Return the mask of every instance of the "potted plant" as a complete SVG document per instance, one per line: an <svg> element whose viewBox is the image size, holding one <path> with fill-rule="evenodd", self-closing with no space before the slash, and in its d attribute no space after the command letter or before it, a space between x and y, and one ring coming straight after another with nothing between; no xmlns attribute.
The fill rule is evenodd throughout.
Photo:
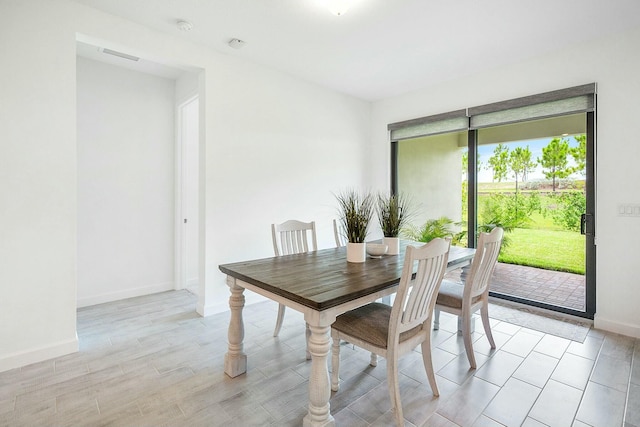
<svg viewBox="0 0 640 427"><path fill-rule="evenodd" d="M388 254L393 255L399 254L399 235L400 231L406 224L412 213L409 199L405 195L399 194L392 194L388 196L383 194L379 194L377 200L377 210L380 226L384 236L383 241L388 247Z"/></svg>
<svg viewBox="0 0 640 427"><path fill-rule="evenodd" d="M365 240L368 233L368 227L374 212L374 197L369 193L361 194L354 190L348 190L335 196L339 206L339 219L347 241L347 262L364 262L366 257L366 249Z"/></svg>

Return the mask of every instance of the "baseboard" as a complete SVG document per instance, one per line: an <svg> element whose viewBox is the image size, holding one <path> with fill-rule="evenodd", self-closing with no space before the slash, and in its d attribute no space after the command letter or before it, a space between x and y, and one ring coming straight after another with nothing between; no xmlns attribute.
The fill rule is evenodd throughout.
<svg viewBox="0 0 640 427"><path fill-rule="evenodd" d="M173 290L174 290L174 282L164 282L162 283L156 284L135 288L127 289L115 292L90 296L86 297L78 298L77 303L77 307L85 307L124 299L146 295Z"/></svg>
<svg viewBox="0 0 640 427"><path fill-rule="evenodd" d="M78 351L79 347L77 335L74 339L57 343L42 347L36 348L26 351L19 352L7 355L0 358L0 372L2 372L50 359L76 352Z"/></svg>
<svg viewBox="0 0 640 427"><path fill-rule="evenodd" d="M640 326L626 323L619 322L604 318L596 314L594 318L594 328L630 337L636 338L640 338Z"/></svg>

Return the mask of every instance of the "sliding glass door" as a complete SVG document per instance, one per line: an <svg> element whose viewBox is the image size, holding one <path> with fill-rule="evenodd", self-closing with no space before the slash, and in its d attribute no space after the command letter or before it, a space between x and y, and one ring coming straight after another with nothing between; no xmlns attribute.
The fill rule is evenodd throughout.
<svg viewBox="0 0 640 427"><path fill-rule="evenodd" d="M587 174L594 169L586 154L594 149L587 145L588 126L587 113L571 115L486 128L477 131L477 149L479 170L477 180L477 222L481 230L493 224L501 225L508 231L490 289L492 295L515 301L586 317L592 316L587 307L587 278L593 274L593 265L588 264L587 251L592 242L588 240L586 227L587 199L593 197L593 176Z"/></svg>
<svg viewBox="0 0 640 427"><path fill-rule="evenodd" d="M434 237L451 236L455 244L475 247L477 231L486 231L496 226L503 226L507 233L490 290L492 296L592 319L595 311L595 234L594 225L595 191L594 170L595 154L595 85L580 87L506 102L502 105L493 104L389 125L392 145L392 191L404 193L414 201L419 211L404 234L414 240L427 241ZM467 121L464 130L460 123L461 111Z"/></svg>

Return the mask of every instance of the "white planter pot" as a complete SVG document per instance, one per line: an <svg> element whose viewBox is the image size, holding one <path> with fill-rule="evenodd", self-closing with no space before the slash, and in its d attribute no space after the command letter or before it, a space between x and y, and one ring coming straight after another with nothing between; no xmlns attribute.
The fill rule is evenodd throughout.
<svg viewBox="0 0 640 427"><path fill-rule="evenodd" d="M387 254L390 255L397 255L399 254L400 244L400 239L397 237L384 237L383 240L383 244L386 244L388 247Z"/></svg>
<svg viewBox="0 0 640 427"><path fill-rule="evenodd" d="M348 242L347 245L347 261L354 263L361 263L365 261L366 257L366 243L352 243Z"/></svg>

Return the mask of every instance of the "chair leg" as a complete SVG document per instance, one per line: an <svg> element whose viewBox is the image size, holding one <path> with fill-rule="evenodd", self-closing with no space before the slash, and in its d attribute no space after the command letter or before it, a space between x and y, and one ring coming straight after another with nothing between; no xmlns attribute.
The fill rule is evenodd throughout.
<svg viewBox="0 0 640 427"><path fill-rule="evenodd" d="M423 359L424 366L433 395L437 397L439 396L439 392L436 381L432 360L431 347L431 335L429 330L427 337L427 339L422 343L421 347Z"/></svg>
<svg viewBox="0 0 640 427"><path fill-rule="evenodd" d="M481 306L481 317L484 329L489 342L492 349L496 349L496 345L492 333L488 313L488 304L486 303Z"/></svg>
<svg viewBox="0 0 640 427"><path fill-rule="evenodd" d="M309 350L309 340L311 335L311 331L308 323L305 323L306 327L305 333L306 351L306 360L311 360L311 354Z"/></svg>
<svg viewBox="0 0 640 427"><path fill-rule="evenodd" d="M275 329L273 335L275 337L277 337L279 333L282 326L286 306L282 304L279 304L277 319Z"/></svg>
<svg viewBox="0 0 640 427"><path fill-rule="evenodd" d="M400 397L398 370L398 364L397 355L393 354L391 357L387 358L387 379L391 402L391 406L395 416L396 424L399 427L404 427L404 421L402 407Z"/></svg>
<svg viewBox="0 0 640 427"><path fill-rule="evenodd" d="M377 354L371 352L370 362L370 366L375 367L377 366Z"/></svg>
<svg viewBox="0 0 640 427"><path fill-rule="evenodd" d="M434 311L433 330L439 330L439 325L440 309L436 306L435 305Z"/></svg>
<svg viewBox="0 0 640 427"><path fill-rule="evenodd" d="M332 336L333 341L332 346L332 358L331 381L331 387L332 391L337 392L339 389L339 375L340 353L340 340L338 337Z"/></svg>
<svg viewBox="0 0 640 427"><path fill-rule="evenodd" d="M474 369L477 367L472 345L471 332L470 321L471 323L471 313L463 313L462 316L463 329L462 330L463 339L466 352L471 368Z"/></svg>

